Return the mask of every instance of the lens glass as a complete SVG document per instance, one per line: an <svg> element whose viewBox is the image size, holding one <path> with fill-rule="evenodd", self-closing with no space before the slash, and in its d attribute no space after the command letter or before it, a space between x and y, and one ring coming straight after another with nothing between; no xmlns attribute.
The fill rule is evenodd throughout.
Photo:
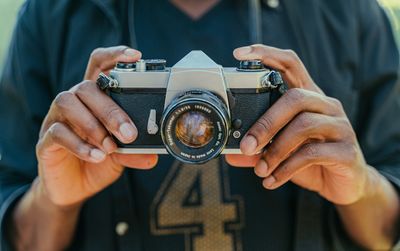
<svg viewBox="0 0 400 251"><path fill-rule="evenodd" d="M198 148L202 147L206 145L213 139L214 129L213 123L205 113L198 111L189 111L182 114L178 119L176 123L175 132L177 139L185 145L192 148Z"/></svg>

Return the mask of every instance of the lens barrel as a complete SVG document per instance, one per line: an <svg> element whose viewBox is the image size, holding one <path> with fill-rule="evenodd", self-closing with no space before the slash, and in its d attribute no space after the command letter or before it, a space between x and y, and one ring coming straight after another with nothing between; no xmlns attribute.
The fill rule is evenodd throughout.
<svg viewBox="0 0 400 251"><path fill-rule="evenodd" d="M174 100L171 103L164 111L161 121L161 134L163 142L168 152L177 159L183 162L193 164L199 164L204 163L218 156L224 148L228 139L230 122L229 114L226 106L219 97L208 91L198 90L193 90L185 93Z"/></svg>

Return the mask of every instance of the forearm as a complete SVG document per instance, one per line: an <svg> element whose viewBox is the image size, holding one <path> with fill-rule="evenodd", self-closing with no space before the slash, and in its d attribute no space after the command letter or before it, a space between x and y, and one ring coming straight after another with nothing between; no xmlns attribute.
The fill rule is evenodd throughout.
<svg viewBox="0 0 400 251"><path fill-rule="evenodd" d="M36 180L30 189L19 202L16 206L10 220L12 221L8 230L11 241L16 250L38 250L42 251L59 250L63 250L68 247L72 240L79 215L81 205L65 208L61 208L53 204L46 196L44 191L41 186L40 181Z"/></svg>
<svg viewBox="0 0 400 251"><path fill-rule="evenodd" d="M366 195L357 202L350 205L337 205L336 207L345 228L351 238L360 245L370 250L389 250L392 246L395 240L397 232L397 227L399 222L400 208L400 203L399 196L391 183L373 168L369 168L369 177L366 186Z"/></svg>

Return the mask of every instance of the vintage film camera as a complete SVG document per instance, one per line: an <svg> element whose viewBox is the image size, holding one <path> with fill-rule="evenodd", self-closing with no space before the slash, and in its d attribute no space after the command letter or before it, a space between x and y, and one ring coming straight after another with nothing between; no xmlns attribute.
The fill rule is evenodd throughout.
<svg viewBox="0 0 400 251"><path fill-rule="evenodd" d="M259 60L241 61L238 68L224 68L217 64L201 51L192 51L171 68L166 68L166 61L158 59L146 60L141 60L135 63L118 63L108 76L101 73L97 81L98 85L131 117L138 129L138 137L132 144L123 144L117 140L119 153L140 154L170 154L180 161L193 164L204 163L222 154L240 154L240 141L245 133L268 108L285 92L286 88L279 73L268 69Z"/></svg>

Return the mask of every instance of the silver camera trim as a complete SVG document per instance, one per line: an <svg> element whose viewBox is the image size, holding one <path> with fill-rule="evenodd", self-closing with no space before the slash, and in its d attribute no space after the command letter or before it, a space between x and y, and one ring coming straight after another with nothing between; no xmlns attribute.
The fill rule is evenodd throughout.
<svg viewBox="0 0 400 251"><path fill-rule="evenodd" d="M175 90L179 89L179 93L187 91L191 89L205 89L209 87L208 91L214 92L222 97L226 96L226 89L259 89L264 88L263 78L271 71L267 69L259 71L239 71L234 67L223 67L217 64L201 51L192 51L176 64L172 67L168 68L164 71L152 71L148 72L126 71L119 69L114 69L110 72L110 76L118 82L118 88L166 88L166 94L170 90ZM172 100L176 95L171 94L168 100ZM214 78L218 82L211 82ZM204 76L210 76L211 79L208 79ZM184 82L176 83L178 80ZM202 80L195 80L198 78ZM219 92L224 92L225 94Z"/></svg>
<svg viewBox="0 0 400 251"><path fill-rule="evenodd" d="M269 69L253 71L243 71L233 67L223 67L212 60L203 51L192 51L183 58L171 68L166 68L165 71L126 71L119 69L113 69L110 73L111 78L118 83L118 88L137 89L146 89L150 88L159 89L166 89L166 94L164 106L164 110L168 107L172 100L183 93L194 89L201 90L206 90L215 93L223 100L226 105L228 114L230 117L230 111L227 93L227 89L261 89L265 88L265 77L271 72ZM118 148L116 152L126 154L168 154L166 148L128 148ZM242 154L240 149L227 148L222 150L221 154Z"/></svg>

